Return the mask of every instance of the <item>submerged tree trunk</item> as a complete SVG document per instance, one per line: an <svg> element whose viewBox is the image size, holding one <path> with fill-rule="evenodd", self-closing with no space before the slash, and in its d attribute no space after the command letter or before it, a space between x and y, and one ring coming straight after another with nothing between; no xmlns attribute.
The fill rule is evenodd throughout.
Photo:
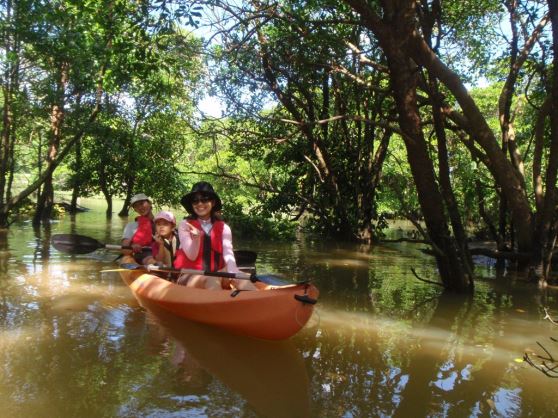
<svg viewBox="0 0 558 418"><path fill-rule="evenodd" d="M68 81L69 73L69 64L65 62L60 64L60 71L56 94L57 98L51 109L51 130L49 143L46 157L47 165L50 165L57 157L59 151L62 135L62 126L64 121L65 111L65 92ZM48 221L52 216L54 201L53 173L52 172L45 178L43 189L38 197L36 211L33 220L33 224L37 224Z"/></svg>
<svg viewBox="0 0 558 418"><path fill-rule="evenodd" d="M409 1L396 7L386 6L383 21L371 10L366 2L358 0L347 0L348 3L361 13L367 24L377 37L382 48L387 57L391 87L399 115L399 123L407 151L407 157L412 173L430 240L432 244L441 280L446 289L461 292L467 292L473 290L473 278L467 274L467 269L449 232L442 196L436 182L433 164L430 158L423 133L416 91L418 82L417 69L402 47L407 41L415 26L414 3Z"/></svg>
<svg viewBox="0 0 558 418"><path fill-rule="evenodd" d="M406 53L418 63L426 68L450 90L457 100L466 119L466 130L482 148L486 154L487 167L493 176L508 204L517 235L518 250L524 252L530 252L533 245L533 217L524 183L513 165L507 158L499 146L494 134L480 110L467 90L459 76L442 62L417 33L413 32L404 46Z"/></svg>
<svg viewBox="0 0 558 418"><path fill-rule="evenodd" d="M558 98L558 10L557 0L548 0L549 13L545 14L543 9L537 14L538 22L530 22L533 31L528 32L525 22L519 21L514 2L505 3L510 13L513 40L510 52L509 69L498 103L502 144L497 139L478 105L468 91L459 75L444 63L424 38L424 31L416 30L419 9L431 4L441 8L441 2L423 2L419 4L410 0L398 0L391 2L381 2L381 14L365 0L344 0L361 16L363 24L374 32L379 41L392 37L401 41L396 46L406 57L425 69L449 90L459 105L459 111L452 110L452 119L470 136L463 141L474 157L483 163L491 173L500 198L501 205L498 244L501 249L507 241L523 257L516 257L520 268L529 267L530 276L543 282L549 276L553 251L555 247L558 227L557 211L558 195L556 184L558 177ZM552 70L552 81L548 94L550 98L542 106L534 130L535 142L533 162L534 205L530 200L523 171L523 162L515 142L511 107L518 78L547 24L550 18L552 29L553 64L541 70L547 74ZM549 116L551 135L545 139L544 118ZM393 18L407 13L408 26L403 26ZM407 36L404 40L399 33L406 31ZM385 42L380 42L383 49L387 52ZM524 41L520 48L518 41Z"/></svg>
<svg viewBox="0 0 558 418"><path fill-rule="evenodd" d="M97 168L99 179L99 184L101 191L104 196L107 203L106 216L107 220L108 219L112 218L113 207L112 194L111 189L108 178L110 177L106 175L106 166L102 164Z"/></svg>
<svg viewBox="0 0 558 418"><path fill-rule="evenodd" d="M112 218L113 208L113 201L112 196L105 187L101 187L102 192L105 198L105 200L107 204L106 213L105 211L106 217L108 219Z"/></svg>
<svg viewBox="0 0 558 418"><path fill-rule="evenodd" d="M425 221L429 237L435 249L435 256L442 281L446 288L460 292L471 290L473 285L472 279L469 275L465 260L460 259L456 246L449 233L447 221L445 216L442 196L437 186L434 173L434 168L428 152L425 139L423 135L419 111L416 100L416 68L412 67L404 55L397 53L397 47L388 45L383 47L388 57L392 86L399 113L399 122L402 130L407 151L407 156L417 190L420 204Z"/></svg>
<svg viewBox="0 0 558 418"><path fill-rule="evenodd" d="M10 147L10 134L12 131L13 120L12 103L12 84L8 82L3 85L3 95L4 97L2 113L2 119L3 123L1 136L0 155L0 198L4 203L5 197L8 172L8 168L10 165L10 156L11 152Z"/></svg>
<svg viewBox="0 0 558 418"><path fill-rule="evenodd" d="M11 182L13 178L14 161L13 161L15 141L15 116L13 110L15 95L19 87L20 59L20 44L18 39L17 32L13 29L16 25L17 17L17 7L14 9L12 1L8 0L4 5L3 16L4 21L9 23L4 27L2 35L4 54L10 58L3 63L4 69L1 86L3 99L2 118L2 130L0 136L0 228L7 228L9 223L6 207L6 202L10 199L11 191Z"/></svg>
<svg viewBox="0 0 558 418"><path fill-rule="evenodd" d="M127 217L129 214L129 208L132 195L132 187L128 185L126 196L123 203L122 207L118 214L119 217Z"/></svg>
<svg viewBox="0 0 558 418"><path fill-rule="evenodd" d="M444 103L439 87L439 80L429 72L425 82L432 107L434 130L437 139L438 173L441 193L448 213L459 254L468 275L473 278L473 262L469 251L465 229L462 222L457 200L452 187L450 176L450 167L449 156L447 147L448 143L446 132L446 118L442 111ZM442 34L440 30L435 31L435 26L441 27L441 6L439 0L435 0L430 4L424 1L421 6L420 22L425 40L433 50L438 48Z"/></svg>
<svg viewBox="0 0 558 418"><path fill-rule="evenodd" d="M539 281L542 285L546 284L545 280L548 276L550 271L553 250L556 242L557 232L557 193L556 184L558 177L558 0L548 0L552 32L552 43L553 55L552 76L550 120L550 147L545 180L546 189L542 206L542 211L538 213L536 225L536 256L530 266L531 278Z"/></svg>
<svg viewBox="0 0 558 418"><path fill-rule="evenodd" d="M465 270L470 277L473 277L473 265L472 258L469 252L466 233L461 218L457 202L450 179L450 170L448 158L447 140L444 123L444 118L440 109L440 104L437 98L439 94L436 81L432 81L431 86L433 90L433 110L434 124L438 146L438 158L440 187L443 199L447 209L460 258L462 261Z"/></svg>
<svg viewBox="0 0 558 418"><path fill-rule="evenodd" d="M407 156L417 190L420 204L425 221L429 237L434 247L434 252L442 282L446 288L463 292L472 288L472 278L467 275L462 260L458 257L455 245L450 236L444 210L443 200L436 184L433 165L428 152L425 139L423 135L420 116L416 100L416 69L404 55L399 53L396 45L384 41L384 50L388 58L392 87L399 112L399 123L403 132L404 140L407 151Z"/></svg>
<svg viewBox="0 0 558 418"><path fill-rule="evenodd" d="M75 160L73 170L73 182L72 195L70 205L70 213L77 213L77 202L80 196L81 186L80 176L79 174L82 164L82 153L81 140L77 140L75 147ZM81 102L81 95L79 95L77 99L77 107L80 108Z"/></svg>

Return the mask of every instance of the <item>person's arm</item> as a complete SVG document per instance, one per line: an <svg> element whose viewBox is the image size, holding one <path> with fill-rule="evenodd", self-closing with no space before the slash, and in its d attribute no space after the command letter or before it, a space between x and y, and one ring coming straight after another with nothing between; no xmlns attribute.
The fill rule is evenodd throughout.
<svg viewBox="0 0 558 418"><path fill-rule="evenodd" d="M226 266L227 272L234 273L240 272L235 260L232 242L232 232L229 226L225 224L223 230L223 255ZM238 290L245 290L250 291L257 290L256 286L249 280L239 279L230 279L229 285Z"/></svg>
<svg viewBox="0 0 558 418"><path fill-rule="evenodd" d="M187 220L183 220L179 225L178 231L179 233L180 247L184 252L189 259L194 261L197 257L199 252L201 237L201 232L194 226L187 222Z"/></svg>
<svg viewBox="0 0 558 418"><path fill-rule="evenodd" d="M226 223L223 228L222 240L223 240L222 246L223 248L223 256L227 271L227 272L234 273L240 272L237 266L234 254L232 240L232 232L229 226Z"/></svg>
<svg viewBox="0 0 558 418"><path fill-rule="evenodd" d="M157 234L155 235L154 236L154 241L152 245L151 244L152 252L152 257L154 258L155 262L160 262L164 263L165 253L164 240Z"/></svg>
<svg viewBox="0 0 558 418"><path fill-rule="evenodd" d="M126 246L130 246L131 244L132 239L138 227L138 223L136 222L131 222L127 223L123 231L121 243L121 245ZM130 254L133 252L130 250L123 250L122 252L125 254Z"/></svg>

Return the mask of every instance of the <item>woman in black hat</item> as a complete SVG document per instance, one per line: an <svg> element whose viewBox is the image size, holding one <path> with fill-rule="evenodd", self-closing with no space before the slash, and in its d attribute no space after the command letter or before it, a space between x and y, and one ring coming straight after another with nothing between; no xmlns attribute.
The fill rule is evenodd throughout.
<svg viewBox="0 0 558 418"><path fill-rule="evenodd" d="M201 181L193 185L192 190L181 199L181 203L190 215L179 224L179 232L180 248L176 256L174 267L180 269L184 268L208 271L225 271L233 273L239 272L234 255L232 241L232 233L230 227L224 222L220 213L222 202L210 183ZM193 287L212 289L230 288L231 287L244 290L254 290L255 286L251 282L243 280L232 280L206 276L194 275L183 275L178 279L178 283Z"/></svg>

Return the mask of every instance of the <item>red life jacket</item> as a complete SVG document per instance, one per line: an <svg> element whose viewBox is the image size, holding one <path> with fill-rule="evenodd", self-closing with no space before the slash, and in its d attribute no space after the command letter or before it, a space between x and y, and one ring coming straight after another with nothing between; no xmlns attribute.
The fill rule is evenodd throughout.
<svg viewBox="0 0 558 418"><path fill-rule="evenodd" d="M177 251L174 263L174 267L181 270L182 268L209 271L213 272L218 271L225 267L225 262L223 256L223 245L222 247L224 222L222 221L215 221L208 236L201 226L200 222L196 219L188 219L188 222L197 228L201 233L201 238L199 251L195 260L190 260L181 248Z"/></svg>
<svg viewBox="0 0 558 418"><path fill-rule="evenodd" d="M149 217L145 216L140 216L135 219L138 223L138 228L134 234L131 241L134 244L138 244L142 246L149 246L153 243L154 225L153 221Z"/></svg>

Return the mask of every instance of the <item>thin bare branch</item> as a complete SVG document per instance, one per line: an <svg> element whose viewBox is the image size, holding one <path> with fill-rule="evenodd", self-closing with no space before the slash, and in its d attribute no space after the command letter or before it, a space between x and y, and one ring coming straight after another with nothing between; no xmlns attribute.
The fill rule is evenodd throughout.
<svg viewBox="0 0 558 418"><path fill-rule="evenodd" d="M445 286L442 283L433 281L420 277L416 272L414 268L411 268L411 270L413 274L417 279L426 283L427 283L443 287Z"/></svg>

